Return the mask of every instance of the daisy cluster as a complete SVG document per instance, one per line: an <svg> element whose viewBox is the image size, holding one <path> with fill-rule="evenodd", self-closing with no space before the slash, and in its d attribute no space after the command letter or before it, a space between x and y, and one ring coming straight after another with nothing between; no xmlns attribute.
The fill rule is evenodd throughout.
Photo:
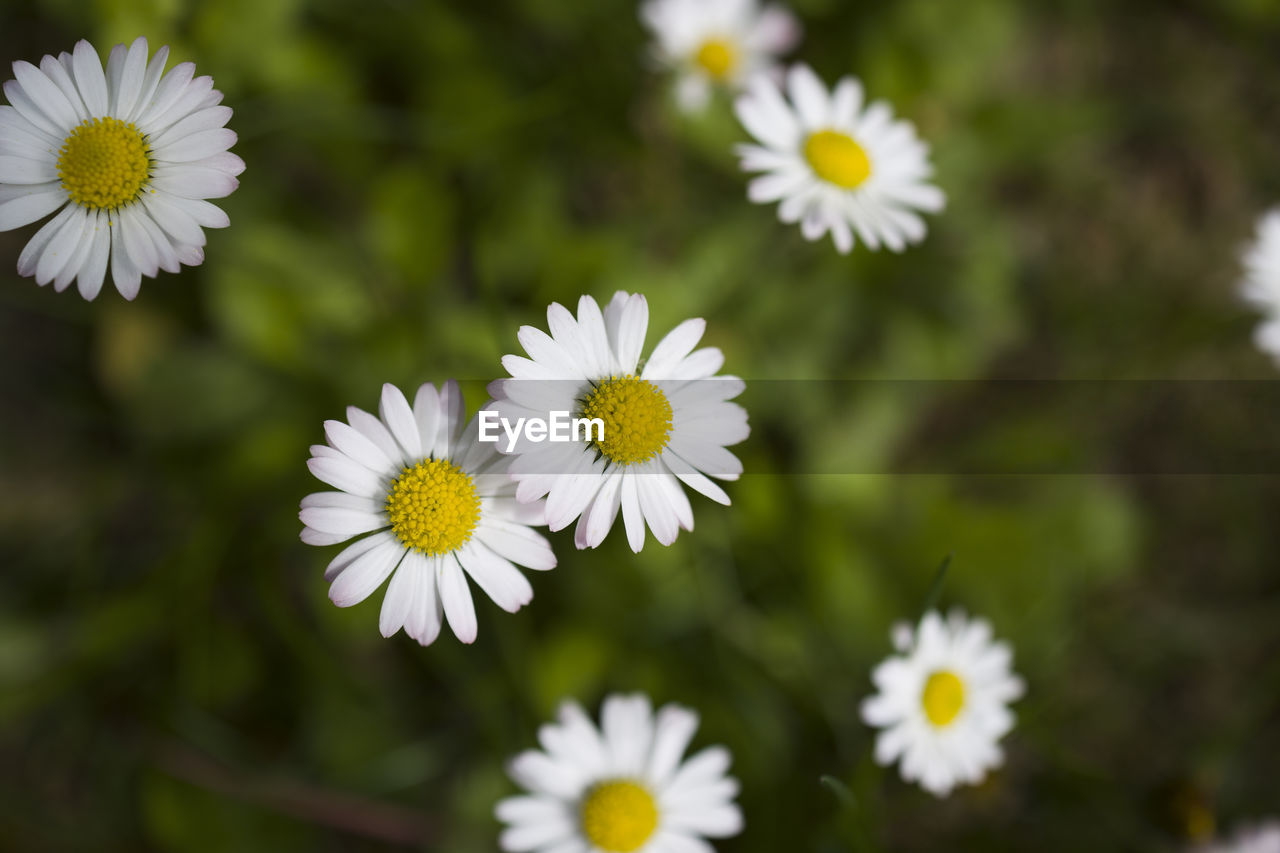
<svg viewBox="0 0 1280 853"><path fill-rule="evenodd" d="M377 629L385 637L403 633L425 647L436 641L445 626L464 644L478 638L476 591L510 614L530 603L535 589L525 571L548 572L558 564L551 534L570 528L576 549L597 549L619 521L630 550L641 553L649 536L664 547L695 527L691 492L726 506L744 465L730 449L751 436L740 377L721 373L726 356L715 346L700 346L707 327L703 318L684 319L646 351L650 305L641 293L618 292L602 307L591 295L547 307L545 328L527 324L514 333L522 352L505 355L482 409L516 421L563 410L604 424L602 433L544 445L526 437L505 448L482 440L456 381L423 384L409 392L384 383L371 412L354 406L323 424L324 441L310 447L309 471L329 488L301 499L302 542L341 549L323 571L333 604L349 608L383 591ZM245 163L229 150L237 140L221 93L187 61L167 70L168 51L139 40L112 48L105 63L88 41L36 65L17 61L0 110L0 231L24 227L50 216L21 251L17 271L61 292L73 282L86 300L98 295L107 275L126 300L136 298L142 277L203 263L206 228L226 227L229 218L209 201L233 193ZM946 196L933 184L927 145L883 101L868 101L859 79L847 75L829 87L807 64L779 67L777 59L797 45L801 29L790 11L751 0L646 0L639 15L654 35L652 58L674 71L677 103L687 111L704 109L719 88L734 93L734 113L754 142L738 148L751 202L778 204L778 217L812 242L828 234L841 254L861 243L898 252L925 238L924 214L942 211ZM614 694L603 700L598 724L571 699L537 732L538 746L511 759L508 774L525 793L497 804L503 850L551 853L695 853L744 827L727 749L713 745L686 757L700 722L695 711L673 703L656 709L646 696ZM873 758L938 797L982 780L1004 761L1000 742L1015 726L1010 706L1026 689L1012 667L1012 651L985 619L932 611L893 630L894 653L875 668L861 718L877 731ZM1246 256L1245 298L1268 313L1257 342L1280 360L1280 213L1271 213ZM1231 849L1274 849L1273 827L1260 830Z"/></svg>
<svg viewBox="0 0 1280 853"><path fill-rule="evenodd" d="M928 148L910 123L896 118L887 102L868 101L859 79L845 75L830 88L803 62L784 69L776 60L798 43L800 28L789 11L775 5L760 6L753 0L646 0L640 16L654 36L654 57L676 74L677 102L688 112L706 108L712 88L718 86L736 95L734 110L743 128L756 142L737 147L743 171L760 174L749 183L747 194L751 202L775 204L782 223L799 224L804 238L814 242L829 233L839 253L849 253L859 240L872 251L883 246L897 253L925 238L927 228L921 214L941 212L946 195L932 183Z"/></svg>

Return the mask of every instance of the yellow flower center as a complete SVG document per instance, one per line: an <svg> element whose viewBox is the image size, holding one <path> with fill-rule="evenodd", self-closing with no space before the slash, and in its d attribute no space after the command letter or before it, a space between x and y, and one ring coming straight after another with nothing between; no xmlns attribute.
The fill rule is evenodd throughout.
<svg viewBox="0 0 1280 853"><path fill-rule="evenodd" d="M654 798L645 788L631 781L615 780L598 784L589 790L581 805L581 821L582 831L589 841L599 849L613 853L626 853L637 850L650 838L657 826L658 812Z"/></svg>
<svg viewBox="0 0 1280 853"><path fill-rule="evenodd" d="M871 162L864 148L848 134L831 130L821 130L810 135L804 145L804 156L816 175L823 180L846 189L856 189L871 175Z"/></svg>
<svg viewBox="0 0 1280 853"><path fill-rule="evenodd" d="M428 459L406 468L394 482L384 505L394 533L404 545L430 556L445 554L463 546L471 537L480 515L480 503L473 479L451 461Z"/></svg>
<svg viewBox="0 0 1280 853"><path fill-rule="evenodd" d="M736 47L729 41L717 38L711 38L702 43L694 57L695 63L714 79L725 80L737 65L738 55Z"/></svg>
<svg viewBox="0 0 1280 853"><path fill-rule="evenodd" d="M72 130L60 150L56 173L73 202L91 210L116 208L136 198L148 177L151 164L147 140L132 123L125 123L113 117L87 119Z"/></svg>
<svg viewBox="0 0 1280 853"><path fill-rule="evenodd" d="M927 717L934 726L941 727L948 725L953 721L963 707L965 698L965 687L961 679L951 671L942 670L930 674L923 691L922 702Z"/></svg>
<svg viewBox="0 0 1280 853"><path fill-rule="evenodd" d="M656 456L665 448L672 429L673 411L663 392L653 383L630 374L601 381L582 403L581 416L603 421L603 438L594 444L605 457L616 464L624 466L644 462Z"/></svg>

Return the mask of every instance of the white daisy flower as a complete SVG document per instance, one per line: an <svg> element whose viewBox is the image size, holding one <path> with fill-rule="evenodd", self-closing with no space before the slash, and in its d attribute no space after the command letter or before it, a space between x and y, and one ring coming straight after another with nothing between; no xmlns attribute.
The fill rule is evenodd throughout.
<svg viewBox="0 0 1280 853"><path fill-rule="evenodd" d="M379 626L385 638L401 629L424 646L436 640L444 615L457 638L467 644L477 637L476 617L467 575L502 609L513 613L533 598L530 583L513 563L534 570L549 570L557 564L548 541L529 526L542 523L542 506L517 503L505 460L491 444L477 443L474 418L466 427L464 403L456 381L449 380L439 392L430 382L419 387L411 408L398 387L383 385L378 417L354 407L347 408L348 422L325 421L327 444L312 446L308 467L317 478L341 490L311 494L301 501L302 542L323 547L363 536L332 559L325 573L331 600L341 608L362 602L391 577L383 602Z"/></svg>
<svg viewBox="0 0 1280 853"><path fill-rule="evenodd" d="M862 715L867 724L883 729L875 744L875 760L885 766L901 758L901 778L916 783L938 796L946 796L957 784L981 782L987 770L1001 765L1004 757L997 741L1012 728L1015 719L1006 705L1023 694L1023 681L1010 671L1012 652L1006 643L993 641L990 623L954 611L946 621L934 611L924 615L917 632L894 630L900 655L888 658L875 669L872 679L881 692L863 702Z"/></svg>
<svg viewBox="0 0 1280 853"><path fill-rule="evenodd" d="M761 7L757 0L649 0L641 5L640 16L655 38L653 52L659 64L678 73L675 91L678 105L686 111L700 111L705 107L715 86L721 85L737 91L755 74L776 71L775 59L795 46L800 36L800 25L791 13L779 5L771 4Z"/></svg>
<svg viewBox="0 0 1280 853"><path fill-rule="evenodd" d="M1242 259L1246 274L1240 289L1242 297L1264 314L1264 319L1255 332L1255 344L1280 364L1280 207L1267 212L1258 222L1255 240L1244 251Z"/></svg>
<svg viewBox="0 0 1280 853"><path fill-rule="evenodd" d="M1221 842L1202 849L1209 853L1280 853L1280 821L1271 820L1264 823L1245 827L1237 831L1229 841Z"/></svg>
<svg viewBox="0 0 1280 853"><path fill-rule="evenodd" d="M697 714L673 703L653 713L648 697L612 695L603 704L599 731L577 703L567 702L560 707L558 724L545 724L538 733L544 751L530 750L515 757L508 766L509 776L530 794L504 799L495 808L497 819L509 825L498 840L503 850L548 853L709 853L713 848L703 839L729 837L742 831L742 814L734 802L739 784L726 774L731 758L724 746L709 746L682 763L682 757L698 725Z"/></svg>
<svg viewBox="0 0 1280 853"><path fill-rule="evenodd" d="M641 367L641 356L648 325L648 305L643 295L618 292L602 312L591 296L580 298L577 317L555 302L547 310L550 335L528 325L521 328L517 337L529 356L505 355L502 363L513 378L495 381L489 388L499 414L513 424L520 418L546 418L559 411L598 421L604 435L577 433L576 440L562 443L521 441L510 448L517 456L511 467L519 501L534 501L546 496L546 520L551 531L561 530L576 519L575 542L578 548L599 546L621 511L629 545L637 553L643 548L646 524L660 544L671 545L680 529L693 530L693 511L680 483L724 505L731 503L726 493L707 476L735 481L742 472L741 462L725 448L749 437L746 410L728 401L740 394L746 385L736 377L715 375L725 360L717 347L694 349L706 328L701 318L684 321L661 340Z"/></svg>
<svg viewBox="0 0 1280 853"><path fill-rule="evenodd" d="M147 39L138 37L131 46L117 45L109 56L105 72L96 50L84 39L70 53L44 57L38 68L22 60L13 64L15 79L3 84L10 106L0 106L0 232L22 227L60 210L29 241L17 261L18 273L61 292L76 278L81 296L92 300L101 288L109 264L115 287L127 300L136 297L142 277L203 263L204 229L228 226L227 214L204 199L225 197L235 190L245 163L228 150L238 137L224 126L232 114L208 76L194 77L194 64L183 62L164 74L169 49L162 46L148 63Z"/></svg>
<svg viewBox="0 0 1280 853"><path fill-rule="evenodd" d="M735 106L740 122L761 145L741 145L738 149L744 171L766 173L750 182L747 197L755 203L780 202L777 215L785 223L800 222L804 238L815 241L829 231L839 252L848 253L855 244L855 234L872 250L884 245L896 252L925 238L926 226L918 211L935 212L944 209L945 195L928 181L932 174L927 145L919 140L911 123L894 119L890 107L881 100L865 106L862 86L855 77L842 78L831 93L807 65L792 66L785 80L789 103L777 85L766 77L756 77Z"/></svg>

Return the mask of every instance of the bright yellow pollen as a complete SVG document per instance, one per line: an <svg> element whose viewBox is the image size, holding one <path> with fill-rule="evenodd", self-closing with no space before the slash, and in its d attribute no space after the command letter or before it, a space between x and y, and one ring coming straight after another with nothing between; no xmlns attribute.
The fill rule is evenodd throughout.
<svg viewBox="0 0 1280 853"><path fill-rule="evenodd" d="M942 727L950 724L960 712L964 704L965 696L965 687L961 679L950 671L942 670L931 674L926 682L922 696L922 703L927 717L934 726Z"/></svg>
<svg viewBox="0 0 1280 853"><path fill-rule="evenodd" d="M821 130L810 135L804 145L804 157L819 178L846 189L856 189L871 175L871 163L865 150L860 144L847 134L830 130Z"/></svg>
<svg viewBox="0 0 1280 853"><path fill-rule="evenodd" d="M57 174L73 202L91 210L116 208L136 198L148 177L151 164L147 141L132 123L125 123L113 117L88 119L72 130L62 146L57 164Z"/></svg>
<svg viewBox="0 0 1280 853"><path fill-rule="evenodd" d="M480 515L480 504L473 479L450 461L429 459L406 468L394 482L385 506L393 532L404 545L430 556L435 556L450 552L464 545L471 537Z"/></svg>
<svg viewBox="0 0 1280 853"><path fill-rule="evenodd" d="M639 849L652 835L657 825L658 814L654 798L646 789L631 781L615 780L598 784L589 790L581 805L581 827L586 838L599 849L613 853L626 853Z"/></svg>
<svg viewBox="0 0 1280 853"><path fill-rule="evenodd" d="M672 429L673 411L663 392L653 383L630 374L602 380L583 402L580 417L603 420L603 439L594 443L602 454L615 464L626 466L644 462L656 456L665 448Z"/></svg>
<svg viewBox="0 0 1280 853"><path fill-rule="evenodd" d="M695 55L694 60L707 74L718 80L725 80L736 66L738 59L737 50L731 42L716 38L710 38L702 44Z"/></svg>

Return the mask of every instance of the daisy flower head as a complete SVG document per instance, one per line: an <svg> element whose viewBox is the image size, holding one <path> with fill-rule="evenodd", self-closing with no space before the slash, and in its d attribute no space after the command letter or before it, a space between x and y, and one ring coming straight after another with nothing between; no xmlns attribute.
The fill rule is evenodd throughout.
<svg viewBox="0 0 1280 853"><path fill-rule="evenodd" d="M551 570L557 563L547 540L530 527L542 523L542 507L515 501L515 485L506 472L508 462L492 445L476 442L474 420L467 425L462 394L452 379L439 390L429 382L418 389L411 407L397 386L383 385L378 416L349 406L347 422L325 421L326 444L312 446L308 466L315 477L339 490L309 494L301 503L302 542L323 547L362 536L332 559L325 572L331 601L344 608L365 600L390 577L378 624L384 638L402 629L425 647L437 639L444 617L459 640L470 644L478 631L468 577L502 609L513 613L532 599L532 587L516 565L535 570Z"/></svg>
<svg viewBox="0 0 1280 853"><path fill-rule="evenodd" d="M704 319L687 319L661 339L643 363L641 357L648 326L648 305L643 295L617 292L602 312L593 297L581 296L576 316L556 302L547 311L549 334L529 325L519 329L518 338L528 356L506 355L502 363L512 378L494 381L489 388L497 411L509 423L568 412L599 427L572 433L571 441L536 443L523 438L502 449L516 456L510 468L520 501L546 500L546 521L552 531L563 529L576 519L575 543L579 549L601 544L620 512L631 550L641 551L647 527L663 546L673 543L680 529L693 530L693 511L681 483L726 506L730 498L711 478L737 480L743 465L726 447L747 439L749 430L746 410L730 401L746 387L738 377L716 375L725 359L717 347L695 349L705 330Z"/></svg>
<svg viewBox="0 0 1280 853"><path fill-rule="evenodd" d="M734 105L741 124L759 142L738 147L744 171L764 173L749 183L748 198L755 203L779 203L778 214L782 223L800 223L803 236L813 242L829 231L839 252L848 254L858 237L873 251L883 245L896 252L923 239L927 230L920 212L938 212L946 205L943 191L928 182L932 175L927 145L919 139L911 123L894 119L890 106L881 100L865 105L862 84L854 77L844 77L830 92L809 66L798 64L786 73L785 92L770 78L758 75Z"/></svg>
<svg viewBox="0 0 1280 853"><path fill-rule="evenodd" d="M225 197L236 189L244 161L228 151L238 137L224 126L232 115L209 76L194 77L194 64L183 62L164 72L169 48L161 47L149 61L147 39L138 37L130 46L118 45L110 52L105 69L93 45L81 39L72 52L43 58L38 67L22 60L13 64L15 78L2 86L10 105L0 105L0 231L14 230L57 212L29 241L17 261L18 273L63 292L74 278L82 297L92 299L99 293L109 266L114 286L127 300L136 297L142 277L203 263L204 229L228 226L227 214L204 199Z"/></svg>
<svg viewBox="0 0 1280 853"><path fill-rule="evenodd" d="M724 746L707 747L683 762L682 757L698 726L697 713L672 703L653 713L648 697L637 695L612 695L604 700L599 730L576 702L565 702L558 711L558 722L544 725L537 736L544 750L527 750L509 762L508 775L529 794L501 800L495 810L498 820L508 825L498 840L503 851L535 851L539 853L708 853L712 848L704 839L734 836L742 830L742 814L734 802L739 784L726 774L731 758Z"/></svg>
<svg viewBox="0 0 1280 853"><path fill-rule="evenodd" d="M1240 287L1240 292L1245 301L1261 311L1265 318L1255 331L1255 344L1280 364L1280 207L1265 214L1258 222L1255 239L1245 250L1242 257L1245 275Z"/></svg>
<svg viewBox="0 0 1280 853"><path fill-rule="evenodd" d="M674 70L678 76L675 89L677 104L686 112L701 111L706 105L715 86L722 86L738 91L754 74L775 72L777 57L794 47L800 36L800 24L789 11L777 4L760 5L758 0L647 0L641 7L641 18L654 37L653 53L661 66Z"/></svg>
<svg viewBox="0 0 1280 853"><path fill-rule="evenodd" d="M936 612L926 613L916 630L895 628L894 638L899 654L884 660L871 676L880 693L862 703L862 717L867 724L882 729L875 742L875 760L883 766L901 759L900 772L905 781L916 782L936 796L946 796L956 785L980 783L989 769L999 766L1004 758L997 741L1011 729L1015 720L1007 705L1024 693L1023 681L1010 670L1012 651L1006 643L993 641L990 623L955 611L945 620Z"/></svg>

